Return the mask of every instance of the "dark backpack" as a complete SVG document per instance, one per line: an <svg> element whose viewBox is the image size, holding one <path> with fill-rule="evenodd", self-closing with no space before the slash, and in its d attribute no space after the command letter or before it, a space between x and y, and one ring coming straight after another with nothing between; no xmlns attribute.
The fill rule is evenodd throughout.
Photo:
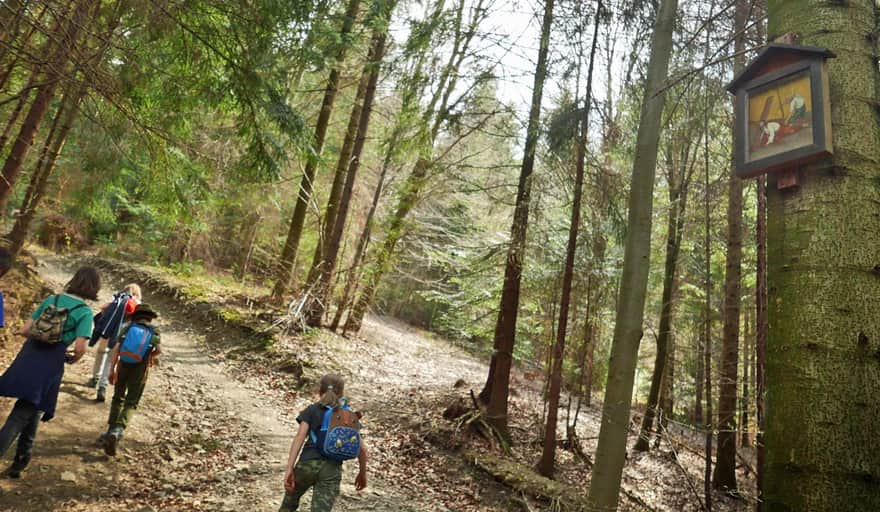
<svg viewBox="0 0 880 512"><path fill-rule="evenodd" d="M338 407L326 406L321 425L317 433L310 430L312 440L322 457L340 462L356 458L360 452L361 438L359 433L361 413L352 411L347 403L343 403Z"/></svg>
<svg viewBox="0 0 880 512"><path fill-rule="evenodd" d="M119 330L124 320L126 313L126 305L132 296L124 291L114 295L114 299L110 302L101 315L100 328L96 326L95 330L99 333L99 337L112 339L118 336Z"/></svg>
<svg viewBox="0 0 880 512"><path fill-rule="evenodd" d="M152 347L151 341L154 333L153 327L139 323L132 323L127 332L119 347L119 356L121 361L125 363L136 364L142 363L150 352Z"/></svg>
<svg viewBox="0 0 880 512"><path fill-rule="evenodd" d="M56 295L53 302L46 306L32 325L29 336L38 341L48 344L56 344L61 342L64 334L74 331L76 326L66 329L65 326L70 313L78 308L85 307L85 304L79 304L71 308L66 308L58 307L58 302L60 295Z"/></svg>

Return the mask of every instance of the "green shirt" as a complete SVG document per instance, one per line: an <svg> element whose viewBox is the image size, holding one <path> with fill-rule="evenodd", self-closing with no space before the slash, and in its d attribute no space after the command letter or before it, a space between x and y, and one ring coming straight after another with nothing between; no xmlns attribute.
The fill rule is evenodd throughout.
<svg viewBox="0 0 880 512"><path fill-rule="evenodd" d="M67 308L69 313L65 323L62 335L62 343L68 346L74 342L77 337L90 338L93 327L93 313L83 300L77 297L61 293L58 297L57 307L62 308ZM47 306L54 303L56 295L52 295L44 300L31 316L31 320L36 320ZM79 305L85 306L71 309Z"/></svg>

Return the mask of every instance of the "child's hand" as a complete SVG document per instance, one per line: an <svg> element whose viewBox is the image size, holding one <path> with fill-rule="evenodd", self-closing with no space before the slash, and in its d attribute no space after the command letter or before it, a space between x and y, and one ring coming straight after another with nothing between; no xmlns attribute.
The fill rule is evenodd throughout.
<svg viewBox="0 0 880 512"><path fill-rule="evenodd" d="M295 487L295 479L293 470L289 470L285 472L284 483L284 487L287 492L293 492Z"/></svg>
<svg viewBox="0 0 880 512"><path fill-rule="evenodd" d="M117 372L114 370L109 374L108 379L109 384L114 385L116 384L117 380Z"/></svg>
<svg viewBox="0 0 880 512"><path fill-rule="evenodd" d="M367 480L365 471L360 471L357 476L355 480L355 486L357 491L361 491L367 487Z"/></svg>

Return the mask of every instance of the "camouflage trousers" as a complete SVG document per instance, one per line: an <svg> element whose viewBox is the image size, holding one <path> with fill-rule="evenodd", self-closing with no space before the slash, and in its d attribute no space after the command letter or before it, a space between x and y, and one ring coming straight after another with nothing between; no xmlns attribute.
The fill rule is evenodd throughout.
<svg viewBox="0 0 880 512"><path fill-rule="evenodd" d="M286 492L282 503L279 512L292 512L298 510L300 500L307 490L313 488L311 512L330 512L339 493L342 470L341 464L324 459L300 462L294 467L295 488L293 492Z"/></svg>

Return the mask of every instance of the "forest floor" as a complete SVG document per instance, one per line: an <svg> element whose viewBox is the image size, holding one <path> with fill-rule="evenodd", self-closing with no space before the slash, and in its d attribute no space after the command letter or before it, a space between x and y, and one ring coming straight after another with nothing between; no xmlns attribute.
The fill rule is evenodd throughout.
<svg viewBox="0 0 880 512"><path fill-rule="evenodd" d="M369 488L359 493L354 490L355 463L347 463L336 511L525 511L551 509L553 503L540 502L513 490L477 468L463 453L488 450L483 442L442 417L443 408L457 400L467 404L467 389L478 389L486 376L486 363L445 340L386 318L369 317L358 338L346 339L320 329L297 337L284 337L279 351L265 352L221 324L192 317L173 295L145 290L145 299L160 312L164 354L160 365L152 369L146 393L115 459L105 455L95 441L105 429L109 404L94 403L94 391L86 387L94 351L65 372L56 419L41 425L33 462L21 480L0 479L0 510L131 511L274 511L280 502L283 469L295 427L295 414L315 399L308 383L329 370L344 375L353 406L365 412L364 435L370 449ZM672 441L647 454L631 455L625 470L621 510L700 511L695 495L703 491L701 438L680 428ZM540 455L539 437L542 412L541 383L515 370L511 403L512 433L516 442L511 459L528 469ZM581 495L589 488L589 463L560 448L557 479ZM58 290L71 274L74 259L42 254L36 269L49 287ZM594 453L600 413L598 403L583 410L578 431L587 455ZM306 362L305 386L292 387L290 374L277 359L286 351ZM715 511L747 510L750 503L717 495ZM0 369L8 366L21 341L0 345ZM101 303L125 283L116 275L106 275ZM738 474L742 487L752 489L754 481L745 463ZM13 401L0 398L0 417L5 417ZM16 328L7 314L8 329Z"/></svg>

